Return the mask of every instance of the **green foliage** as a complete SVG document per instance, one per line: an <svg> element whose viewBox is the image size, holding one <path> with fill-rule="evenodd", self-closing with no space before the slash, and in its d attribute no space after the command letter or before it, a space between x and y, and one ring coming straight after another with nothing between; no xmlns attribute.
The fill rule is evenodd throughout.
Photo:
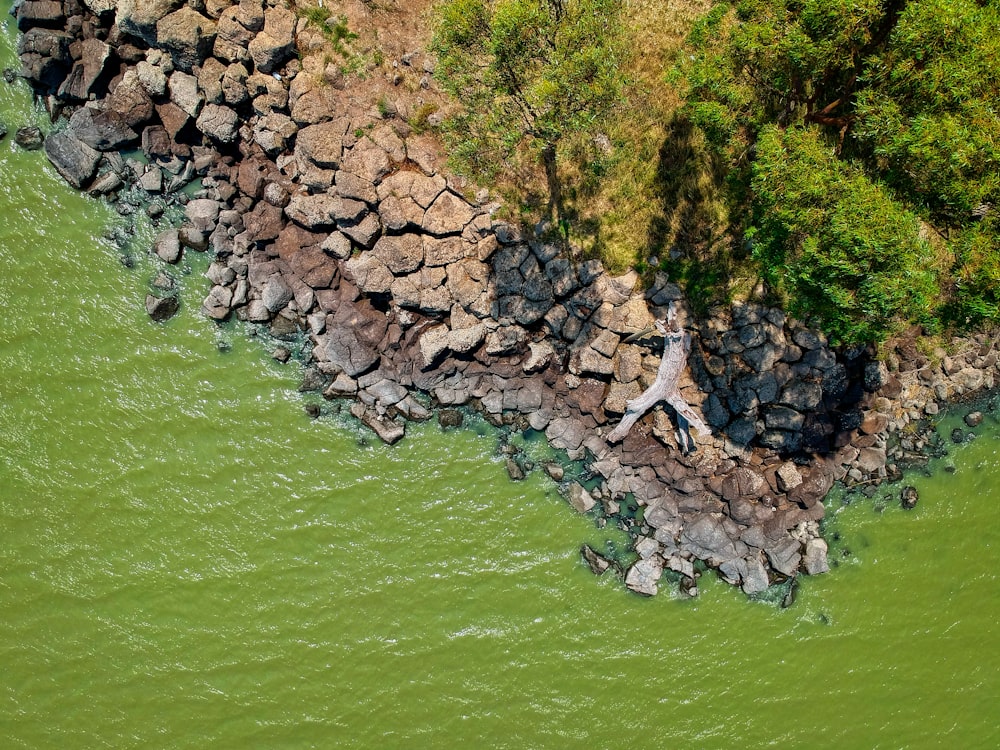
<svg viewBox="0 0 1000 750"><path fill-rule="evenodd" d="M995 3L981 5L971 0L926 0L909 4L901 14L883 53L869 60L865 74L866 89L858 93L854 133L874 169L915 203L926 207L933 220L952 226L967 223L973 210L982 203L995 201L1000 195L1000 117L997 106L1000 89L1000 7Z"/></svg>
<svg viewBox="0 0 1000 750"><path fill-rule="evenodd" d="M961 322L1000 320L1000 299L994 291L999 259L996 221L975 222L973 215L1000 201L1000 3L965 0L744 0L718 3L696 25L672 75L682 84L687 101L684 111L729 168L728 185L748 188L729 191L731 213L755 216L751 234L761 272L789 296L789 304L801 314L813 315L843 340L878 340L907 320L930 321L933 305L943 303L946 315ZM940 233L937 258L918 232L922 220L926 231ZM930 267L942 270L938 288L931 285Z"/></svg>
<svg viewBox="0 0 1000 750"><path fill-rule="evenodd" d="M439 8L432 47L438 58L437 76L444 86L464 107L446 126L454 163L462 170L482 179L492 179L500 172L512 169L524 155L544 162L554 203L559 203L556 163L559 147L568 137L596 133L603 119L609 116L621 99L622 80L619 72L623 35L620 18L620 0L445 0Z"/></svg>
<svg viewBox="0 0 1000 750"><path fill-rule="evenodd" d="M947 309L950 320L963 325L1000 321L1000 219L993 215L963 231L956 240L955 294Z"/></svg>
<svg viewBox="0 0 1000 750"><path fill-rule="evenodd" d="M787 295L791 313L816 321L841 342L856 343L882 339L910 320L927 320L935 294L935 280L930 270L933 252L921 235L919 219L857 169L836 159L832 149L813 129L793 128L783 131L771 125L761 131L751 184L756 198L756 227L751 233L755 254L772 284Z"/></svg>

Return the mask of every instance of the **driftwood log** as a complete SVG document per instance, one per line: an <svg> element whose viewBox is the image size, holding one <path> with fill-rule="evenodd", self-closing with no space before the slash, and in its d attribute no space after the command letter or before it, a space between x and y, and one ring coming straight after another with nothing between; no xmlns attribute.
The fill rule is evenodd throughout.
<svg viewBox="0 0 1000 750"><path fill-rule="evenodd" d="M671 304L665 321L656 321L655 326L630 338L635 339L655 330L664 336L664 351L654 383L638 397L627 402L626 412L621 421L606 437L607 442L612 443L622 440L641 417L662 400L673 407L678 416L681 447L686 452L694 448L687 427L692 426L702 434L710 434L710 429L680 394L678 383L681 374L686 366L691 344L690 335L677 324L675 310Z"/></svg>

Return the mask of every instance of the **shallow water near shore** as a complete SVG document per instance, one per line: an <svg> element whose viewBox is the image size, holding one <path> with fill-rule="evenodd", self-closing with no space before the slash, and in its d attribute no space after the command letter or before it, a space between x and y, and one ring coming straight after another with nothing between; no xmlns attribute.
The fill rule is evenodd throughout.
<svg viewBox="0 0 1000 750"><path fill-rule="evenodd" d="M121 264L122 249L102 237L130 222L63 185L41 153L23 153L12 143L15 128L39 118L25 86L0 84L0 118L12 132L0 145L0 592L0 746L12 748L138 747L171 748L608 748L612 747L985 748L1000 744L1000 425L989 415L975 438L908 479L922 494L914 512L877 499L829 500L832 573L804 581L791 608L753 601L706 575L697 600L632 596L615 577L592 577L577 554L582 542L621 541L571 510L541 471L516 484L508 480L494 431L480 425L443 433L434 422L412 428L404 443L389 449L326 403L320 420L307 418L295 366L281 366L240 326L219 327L199 315L207 257L192 255L174 272L182 288L182 312L165 326L150 323L142 304L157 263L137 251L132 269ZM0 68L15 64L9 2L1 2ZM141 252L155 230L138 221L135 247Z"/></svg>

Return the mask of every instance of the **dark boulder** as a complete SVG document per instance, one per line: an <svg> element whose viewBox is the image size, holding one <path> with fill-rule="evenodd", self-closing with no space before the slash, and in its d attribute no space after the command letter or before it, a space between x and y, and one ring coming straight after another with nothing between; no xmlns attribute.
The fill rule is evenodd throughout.
<svg viewBox="0 0 1000 750"><path fill-rule="evenodd" d="M87 107L83 107L73 114L69 122L69 129L76 138L94 149L101 151L107 151L116 150L137 139L138 135L118 113L113 111L102 111Z"/></svg>
<svg viewBox="0 0 1000 750"><path fill-rule="evenodd" d="M79 139L68 130L55 134L46 139L44 146L46 155L61 176L74 187L80 188L95 175L101 157L100 153Z"/></svg>
<svg viewBox="0 0 1000 750"><path fill-rule="evenodd" d="M15 140L16 144L26 150L36 150L41 148L44 142L44 135L38 127L32 126L26 126L18 129L15 133Z"/></svg>
<svg viewBox="0 0 1000 750"><path fill-rule="evenodd" d="M915 487L911 486L905 486L901 492L901 505L903 509L909 510L915 508L919 499L919 494Z"/></svg>
<svg viewBox="0 0 1000 750"><path fill-rule="evenodd" d="M173 317L179 311L179 302L177 296L158 297L149 293L146 298L145 305L146 311L154 322L163 322Z"/></svg>

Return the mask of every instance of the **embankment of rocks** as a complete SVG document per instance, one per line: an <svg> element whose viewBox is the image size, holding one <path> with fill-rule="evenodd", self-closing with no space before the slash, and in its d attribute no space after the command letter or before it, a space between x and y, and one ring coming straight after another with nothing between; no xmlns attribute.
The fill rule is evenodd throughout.
<svg viewBox="0 0 1000 750"><path fill-rule="evenodd" d="M903 343L897 357L880 364L867 349L833 349L822 335L760 304L739 304L693 319L679 287L661 274L645 289L636 273L610 276L597 261L579 262L558 245L491 217L496 206L444 171L438 144L391 112L339 87L340 73L331 71L322 36L281 1L26 0L16 6L23 75L45 99L61 126L43 143L47 158L70 184L112 200L123 186L138 187L152 198L186 201L184 225L163 231L151 251L169 265L190 250L213 253L203 314L219 322L231 316L267 327L275 337L308 336L303 387L352 401L351 413L390 444L404 436L408 421L429 419L435 407L475 406L495 423L544 432L551 445L591 467L594 485L565 484L571 506L619 523L633 535L638 559L625 573L626 585L643 594L655 594L666 571L691 594L705 564L751 595L798 574L827 571L826 547L819 530L824 497L835 481L878 482L892 473L904 441L890 448L889 434L934 412L935 404L994 384L998 357L985 336L955 356L928 359ZM604 437L656 375L662 340L624 341L663 316L672 304L695 341L680 392L714 430L691 454L680 449L675 414L661 409L646 416L621 443L611 444ZM176 308L152 295L146 308L165 318ZM191 201L176 192L198 177L202 187ZM120 151L138 148L144 158L123 158Z"/></svg>

